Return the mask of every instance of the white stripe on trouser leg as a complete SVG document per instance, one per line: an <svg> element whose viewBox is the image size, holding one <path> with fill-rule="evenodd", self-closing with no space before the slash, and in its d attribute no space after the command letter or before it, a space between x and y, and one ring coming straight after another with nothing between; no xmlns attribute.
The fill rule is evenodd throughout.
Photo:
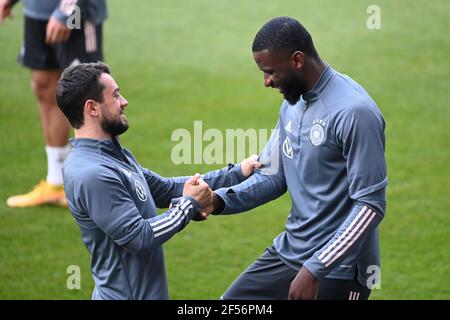
<svg viewBox="0 0 450 320"><path fill-rule="evenodd" d="M349 300L359 300L360 292L358 292L350 291L350 293L348 299Z"/></svg>
<svg viewBox="0 0 450 320"><path fill-rule="evenodd" d="M93 23L89 23L89 30L90 38L89 43L90 41L90 51L87 52L91 52L95 51L95 37L94 28L92 24Z"/></svg>
<svg viewBox="0 0 450 320"><path fill-rule="evenodd" d="M324 263L326 258L325 258L328 254L331 251L337 246L338 246L340 242L347 234L353 227L364 213L367 208L368 207L364 206L357 215L354 219L341 235L340 237L323 252L318 256L318 259L322 261L322 263Z"/></svg>
<svg viewBox="0 0 450 320"><path fill-rule="evenodd" d="M90 37L89 30L89 26L88 22L85 22L84 25L84 34L85 46L85 50L86 52L90 52L90 43L89 41Z"/></svg>
<svg viewBox="0 0 450 320"><path fill-rule="evenodd" d="M96 32L96 28L94 24L92 23L91 23L92 43L92 52L98 51L97 50L97 43Z"/></svg>
<svg viewBox="0 0 450 320"><path fill-rule="evenodd" d="M92 22L88 21L87 20L84 24L85 47L85 49L87 53L91 53L97 51L97 47L96 30L95 26Z"/></svg>

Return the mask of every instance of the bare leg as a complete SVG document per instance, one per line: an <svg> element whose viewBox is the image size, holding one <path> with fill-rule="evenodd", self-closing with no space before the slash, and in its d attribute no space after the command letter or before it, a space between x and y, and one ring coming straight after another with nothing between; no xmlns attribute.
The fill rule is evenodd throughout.
<svg viewBox="0 0 450 320"><path fill-rule="evenodd" d="M32 89L36 97L38 103L40 115L46 146L47 160L48 167L46 180L41 181L31 192L25 194L9 197L6 204L10 207L28 207L48 204L67 205L62 184L62 163L68 151L68 139L70 130L70 126L68 121L58 107L56 103L56 86L60 75L59 71L32 70Z"/></svg>
<svg viewBox="0 0 450 320"><path fill-rule="evenodd" d="M56 86L61 74L60 71L54 70L32 70L32 88L38 103L41 121L46 145L54 147L61 147L67 145L70 131L70 124L58 107L56 101Z"/></svg>

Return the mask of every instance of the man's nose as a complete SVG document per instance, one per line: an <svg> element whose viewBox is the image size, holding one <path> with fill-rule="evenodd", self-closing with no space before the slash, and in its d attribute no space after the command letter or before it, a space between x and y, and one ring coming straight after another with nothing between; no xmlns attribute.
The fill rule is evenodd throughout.
<svg viewBox="0 0 450 320"><path fill-rule="evenodd" d="M264 74L264 85L265 87L269 87L272 86L272 82L273 84L272 80L268 74Z"/></svg>
<svg viewBox="0 0 450 320"><path fill-rule="evenodd" d="M127 106L128 105L128 101L122 96L120 96L121 102L120 100L121 106L122 108L123 106L123 108Z"/></svg>

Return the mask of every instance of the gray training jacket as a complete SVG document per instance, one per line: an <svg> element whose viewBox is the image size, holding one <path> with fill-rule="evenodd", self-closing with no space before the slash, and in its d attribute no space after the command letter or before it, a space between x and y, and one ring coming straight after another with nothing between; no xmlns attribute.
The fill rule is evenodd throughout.
<svg viewBox="0 0 450 320"><path fill-rule="evenodd" d="M378 234L378 225L384 216L386 204L385 189L388 182L384 152L385 144L385 122L376 104L362 87L348 76L339 73L327 66L313 89L304 94L295 106L286 101L282 104L276 129L261 155L260 160L264 168L239 185L214 191L225 201L224 214L236 213L248 210L279 197L287 190L292 200L292 206L285 225L285 231L275 238L273 244L281 259L295 271L304 266L318 278L349 279L357 278L362 285L373 285L378 282L380 260Z"/></svg>
<svg viewBox="0 0 450 320"><path fill-rule="evenodd" d="M164 178L149 170L142 168L132 154L121 147L117 139L112 140L72 139L73 148L64 164L63 170L64 186L70 209L81 231L83 241L91 255L91 269L95 283L92 299L168 299L168 293L162 244L186 226L200 207L192 197L182 197L184 182L190 177ZM202 177L213 189L236 184L245 179L239 167L230 164L227 168L207 173ZM157 216L157 208L167 208L172 201L172 208Z"/></svg>

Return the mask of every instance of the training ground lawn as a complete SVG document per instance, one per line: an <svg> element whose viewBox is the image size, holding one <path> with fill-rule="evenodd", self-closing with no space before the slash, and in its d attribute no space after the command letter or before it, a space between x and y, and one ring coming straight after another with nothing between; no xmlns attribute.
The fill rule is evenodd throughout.
<svg viewBox="0 0 450 320"><path fill-rule="evenodd" d="M174 165L171 160L171 133L180 127L192 131L194 120L203 120L203 129L271 129L275 124L282 97L276 91L263 88L262 76L251 56L251 45L255 32L272 16L288 15L301 20L311 33L321 56L338 71L348 74L365 87L378 104L386 120L386 152L390 182L387 190L388 208L380 227L382 269L380 290L373 290L371 299L448 299L450 295L449 151L450 27L450 2L445 0L385 1L214 1L202 0L180 1L129 1L109 0L109 17L104 28L105 57L129 104L126 112L131 128L122 138L122 143L134 152L140 163L165 176L185 175L215 169L222 165ZM80 233L68 210L51 207L12 210L6 207L5 201L8 196L26 191L45 176L46 170L43 142L37 109L29 84L29 72L15 62L22 38L22 6L14 9L15 19L6 21L0 28L0 200L0 299L90 299L93 283L89 269L89 255L81 240ZM226 217L211 217L204 223L191 223L164 246L171 299L217 299L243 269L264 251L275 236L281 232L290 207L290 198L286 196L247 213ZM373 3L381 8L381 30L368 30L366 8ZM70 290L66 288L67 268L71 265L79 266L81 271L81 290Z"/></svg>

